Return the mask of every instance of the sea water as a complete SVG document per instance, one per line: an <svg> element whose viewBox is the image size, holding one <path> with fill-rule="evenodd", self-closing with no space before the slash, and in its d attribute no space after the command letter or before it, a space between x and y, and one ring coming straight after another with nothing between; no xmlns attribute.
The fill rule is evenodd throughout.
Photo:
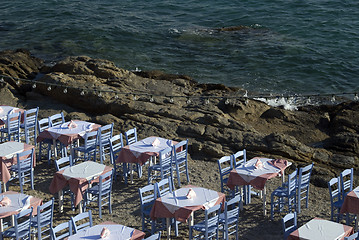
<svg viewBox="0 0 359 240"><path fill-rule="evenodd" d="M162 70L168 73L185 74L202 83L217 83L244 88L254 96L264 94L294 96L351 93L359 92L359 3L354 0L269 0L247 1L226 0L218 1L210 0L192 1L154 0L150 1L130 0L41 0L34 1L16 0L2 0L0 6L0 50L22 48L30 50L34 55L44 59L50 63L71 55L85 55L95 58L103 58L114 62L119 67L131 70ZM218 31L219 27L244 26L236 31Z"/></svg>

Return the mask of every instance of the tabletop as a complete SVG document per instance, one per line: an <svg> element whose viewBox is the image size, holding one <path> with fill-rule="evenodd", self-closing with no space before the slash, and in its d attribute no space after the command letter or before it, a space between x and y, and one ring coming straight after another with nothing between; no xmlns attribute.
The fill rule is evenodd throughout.
<svg viewBox="0 0 359 240"><path fill-rule="evenodd" d="M10 206L4 207L0 207L0 218L4 218L13 215L18 214L22 209L26 209L32 207L33 207L33 215L36 215L37 211L37 207L41 205L42 203L42 199L41 199L24 194L15 192L13 191L6 191L8 192L1 193L0 196L0 201L2 200L4 196L8 197L11 201Z"/></svg>
<svg viewBox="0 0 359 240"><path fill-rule="evenodd" d="M298 229L293 232L289 235L288 240L319 240L317 239L326 240L337 240L342 239L349 236L353 233L353 227L330 221L318 218L314 218Z"/></svg>
<svg viewBox="0 0 359 240"><path fill-rule="evenodd" d="M67 168L63 170L56 172L53 178L49 188L50 191L53 195L63 189L67 184L70 186L70 190L76 195L75 200L75 205L78 205L83 198L82 195L88 187L88 183L98 180L99 176L102 174L112 170L112 167L106 166L106 165L91 161L86 161Z"/></svg>
<svg viewBox="0 0 359 240"><path fill-rule="evenodd" d="M359 214L359 187L356 187L356 188L347 194L345 198L342 206L340 210L340 214L347 213Z"/></svg>
<svg viewBox="0 0 359 240"><path fill-rule="evenodd" d="M156 199L151 211L150 215L152 219L161 218L170 218L175 217L178 221L185 222L187 221L191 214L193 212L200 209L207 209L212 207L221 203L224 204L225 200L225 194L213 190L189 185L176 190L172 194L167 194L160 198ZM186 196L191 188L195 193L195 197L189 200Z"/></svg>
<svg viewBox="0 0 359 240"><path fill-rule="evenodd" d="M142 165L152 156L158 156L160 151L161 151L178 143L178 142L163 138L159 137L152 136L123 147L119 153L119 155L116 161L118 163L122 162L129 163L138 163ZM158 144L153 144L155 140L158 140Z"/></svg>
<svg viewBox="0 0 359 240"><path fill-rule="evenodd" d="M143 239L145 235L145 233L136 229L122 225L111 222L104 222L106 223L99 224L85 230L82 230L77 233L73 235L68 237L68 240L74 240L97 239L101 239L100 235L103 228L106 227L110 232L110 236L105 238L108 240L134 240Z"/></svg>
<svg viewBox="0 0 359 240"><path fill-rule="evenodd" d="M0 168L1 180L3 183L7 183L10 179L10 175L9 168L13 165L17 164L17 153L20 153L31 149L35 146L24 143L12 141L11 141L0 144ZM34 153L34 167L36 164L36 158Z"/></svg>
<svg viewBox="0 0 359 240"><path fill-rule="evenodd" d="M288 164L287 160L277 159L273 159L256 157L250 160L236 168L231 170L227 184L228 188L234 189L235 186L250 185L259 190L263 190L267 180L277 176L281 173L284 174L284 171ZM255 165L258 160L262 162L263 166L259 168L256 168Z"/></svg>
<svg viewBox="0 0 359 240"><path fill-rule="evenodd" d="M0 106L0 120L5 121L7 120L7 116L8 114L12 114L18 112L22 112L23 114L24 110L23 109L15 108L17 107L7 106Z"/></svg>
<svg viewBox="0 0 359 240"><path fill-rule="evenodd" d="M46 129L42 132L40 134L37 138L37 142L39 142L45 139L56 139L58 140L66 146L70 145L74 140L79 139L79 138L84 136L87 132L96 131L101 125L89 122L77 120L72 121L76 123L76 127L69 127L70 122L66 122L60 125Z"/></svg>

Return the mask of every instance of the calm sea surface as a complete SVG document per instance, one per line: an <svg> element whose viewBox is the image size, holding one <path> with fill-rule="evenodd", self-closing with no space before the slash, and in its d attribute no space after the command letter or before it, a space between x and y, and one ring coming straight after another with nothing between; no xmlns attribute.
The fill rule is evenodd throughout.
<svg viewBox="0 0 359 240"><path fill-rule="evenodd" d="M280 94L333 94L359 91L359 3L355 0L270 0L248 1L224 0L178 1L154 0L150 1L128 0L47 0L28 1L22 0L2 0L0 6L0 50L22 48L28 49L35 55L49 61L57 60L70 55L86 55L96 58L103 58L113 61L117 66L130 70L136 69L147 70L159 69L169 73L186 74L200 82L209 83L222 83L232 86L239 86L254 92ZM241 25L247 27L239 31L221 32L214 30L218 28Z"/></svg>

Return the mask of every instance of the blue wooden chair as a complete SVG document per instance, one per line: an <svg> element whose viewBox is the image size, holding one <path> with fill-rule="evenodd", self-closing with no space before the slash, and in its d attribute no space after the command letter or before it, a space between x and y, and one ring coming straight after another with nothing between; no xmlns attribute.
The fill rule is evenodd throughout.
<svg viewBox="0 0 359 240"><path fill-rule="evenodd" d="M144 187L140 188L139 188L140 206L141 213L142 227L142 231L146 231L152 233L150 234L154 234L155 230L155 221L150 218L150 213L153 205L156 198L156 194L155 185L153 184L149 184ZM148 225L151 225L151 229L148 228Z"/></svg>
<svg viewBox="0 0 359 240"><path fill-rule="evenodd" d="M113 172L114 170L111 171L107 172L100 175L98 184L86 190L85 197L85 202L84 206L86 211L86 208L90 208L90 206L89 206L91 202L97 202L97 204L99 211L99 216L101 220L102 218L102 206L108 205L110 215L112 212L111 197L113 178Z"/></svg>
<svg viewBox="0 0 359 240"><path fill-rule="evenodd" d="M160 240L161 238L161 232L159 232L157 233L152 235L144 239L145 240Z"/></svg>
<svg viewBox="0 0 359 240"><path fill-rule="evenodd" d="M78 232L78 231L87 229L93 226L92 215L92 213L90 209L88 212L86 212L80 213L73 217L71 217L72 229L75 234Z"/></svg>
<svg viewBox="0 0 359 240"><path fill-rule="evenodd" d="M282 223L283 235L283 239L286 240L290 234L291 233L297 229L297 213L295 212L291 212L293 213L289 213L282 218Z"/></svg>
<svg viewBox="0 0 359 240"><path fill-rule="evenodd" d="M38 159L41 159L43 150L46 150L46 156L48 160L48 164L50 165L51 161L51 147L53 143L54 142L50 139L45 139L40 142L39 143L39 150ZM38 135L39 135L46 129L50 127L50 124L48 118L46 118L38 120L37 125Z"/></svg>
<svg viewBox="0 0 359 240"><path fill-rule="evenodd" d="M174 150L173 162L172 162L175 168L176 172L178 186L180 189L181 185L181 177L180 179L181 174L185 174L187 182L188 183L189 183L189 179L188 162L188 140L186 140L178 143L174 146Z"/></svg>
<svg viewBox="0 0 359 240"><path fill-rule="evenodd" d="M232 155L231 154L233 168L235 168L241 166L241 165L246 163L247 159L246 154L246 149L244 149L242 150L237 152ZM243 188L244 202L245 204L249 204L251 202L251 198L252 194L257 196L259 195L258 192L253 191L253 187L250 185L244 185ZM240 190L238 186L236 186L236 187L232 194L235 195L239 194L238 193L238 192L241 194Z"/></svg>
<svg viewBox="0 0 359 240"><path fill-rule="evenodd" d="M18 214L14 216L14 226L4 231L2 234L3 237L10 237L17 240L25 239L23 238L31 239L31 223L33 208L31 208L22 211Z"/></svg>
<svg viewBox="0 0 359 240"><path fill-rule="evenodd" d="M20 128L24 130L25 141L28 145L30 143L30 139L33 138L35 146L37 145L36 141L37 135L37 122L39 107L31 109L25 111L23 115L24 115L24 121L21 125L20 123Z"/></svg>
<svg viewBox="0 0 359 240"><path fill-rule="evenodd" d="M274 212L280 212L284 211L284 206L288 205L288 212L292 212L292 209L296 210L297 186L297 174L298 170L296 169L295 171L288 175L288 182L281 187L279 187L272 192L271 197L271 218L273 221ZM279 208L277 209L279 210L275 210L275 207ZM277 199L276 200L273 198L277 197Z"/></svg>
<svg viewBox="0 0 359 240"><path fill-rule="evenodd" d="M14 173L11 177L8 183L18 178L20 187L21 193L23 193L23 188L24 184L30 182L31 186L31 189L34 189L34 148L31 149L17 154L17 164L11 166L10 170Z"/></svg>
<svg viewBox="0 0 359 240"><path fill-rule="evenodd" d="M100 162L102 165L105 160L106 156L110 156L110 145L109 141L112 137L113 133L113 123L101 127L97 130L99 131L98 138L98 143L97 143L99 148Z"/></svg>
<svg viewBox="0 0 359 240"><path fill-rule="evenodd" d="M82 159L85 161L90 161L88 160L96 161L97 149L98 142L99 136L99 130L95 131L87 132L83 137L84 141L83 145L79 146L74 148L74 152L76 157L76 161L80 160L78 159ZM82 156L79 156L78 152L82 153Z"/></svg>
<svg viewBox="0 0 359 240"><path fill-rule="evenodd" d="M330 196L331 206L331 220L332 222L335 216L337 217L337 222L339 222L342 217L342 216L340 213L340 209L343 203L343 199L341 197L340 181L339 178L332 178L328 183L328 187Z"/></svg>
<svg viewBox="0 0 359 240"><path fill-rule="evenodd" d="M61 113L55 114L49 117L48 118L48 122L49 120L50 127L53 127L61 125L64 123L65 123L64 115L62 111Z"/></svg>
<svg viewBox="0 0 359 240"><path fill-rule="evenodd" d="M344 240L359 240L359 232L357 232L353 234L348 237L344 237Z"/></svg>
<svg viewBox="0 0 359 240"><path fill-rule="evenodd" d="M123 146L123 138L122 133L119 134L114 136L109 139L110 153L110 161L112 165L113 163L114 169L114 178L116 182L118 176L119 176L123 177L126 185L127 183L127 170L126 172L127 167L127 163L122 163L121 166L117 163L116 162L117 159L120 151L122 150ZM122 168L122 172L121 170Z"/></svg>
<svg viewBox="0 0 359 240"><path fill-rule="evenodd" d="M55 163L56 171L60 171L64 170L69 167L73 166L72 156L71 155L67 157L63 157L57 160L55 160ZM65 199L65 196L69 196L70 198L71 206L72 210L75 210L74 200L75 198L74 193L70 190L69 186L66 186L62 191L62 198Z"/></svg>
<svg viewBox="0 0 359 240"><path fill-rule="evenodd" d="M200 239L198 238L210 239L215 238L213 239L218 239L219 227L219 217L221 209L221 204L217 205L215 205L215 206L206 210L205 209L204 220L190 227L189 235L189 239ZM199 232L197 235L194 235L194 231Z"/></svg>
<svg viewBox="0 0 359 240"><path fill-rule="evenodd" d="M299 169L298 180L297 192L298 196L297 197L297 209L298 215L301 211L301 200L305 200L306 206L306 208L308 208L309 192L310 180L311 174L313 167L314 164L313 163L309 165L301 168Z"/></svg>
<svg viewBox="0 0 359 240"><path fill-rule="evenodd" d="M16 113L8 114L5 123L5 127L4 127L0 129L1 135L1 139L4 139L4 134L6 135L6 139L7 141L11 141L11 140L20 142L20 129L21 113L20 112Z"/></svg>
<svg viewBox="0 0 359 240"><path fill-rule="evenodd" d="M230 156L224 156L217 161L219 169L220 180L221 184L221 192L224 193L229 193L230 195L234 194L232 192L226 185L227 184L230 172L233 168L233 164L232 157Z"/></svg>
<svg viewBox="0 0 359 240"><path fill-rule="evenodd" d="M72 229L72 224L71 220L60 224L53 228L51 228L51 239L54 240L60 240L65 239L72 235L73 230Z"/></svg>
<svg viewBox="0 0 359 240"><path fill-rule="evenodd" d="M137 129L135 128L131 129L129 129L129 130L125 132L126 145L129 145L134 143L138 141L137 134ZM136 169L139 177L141 178L142 176L142 166L139 164L134 164L136 165ZM129 164L132 164L130 163L128 164L126 164L125 168L126 168L128 172L129 167ZM125 180L127 185L127 177Z"/></svg>
<svg viewBox="0 0 359 240"><path fill-rule="evenodd" d="M173 156L173 149L172 147L168 147L165 149L160 151L159 154L159 163L155 165L149 166L148 171L148 184L150 184L153 180L158 179L162 180L163 179L170 177L172 180L173 178L172 162Z"/></svg>
<svg viewBox="0 0 359 240"><path fill-rule="evenodd" d="M236 240L238 240L238 230L239 218L240 208L241 196L238 195L233 198L228 201L228 203L226 200L224 207L224 212L220 214L219 219L220 228L219 229L223 234L223 239L229 239L230 234L231 235L235 235Z"/></svg>
<svg viewBox="0 0 359 240"><path fill-rule="evenodd" d="M51 200L47 202L42 205L37 207L37 215L32 218L31 221L31 226L36 229L38 239L40 240L43 238L50 238L51 236L51 230L53 222L54 201L53 197Z"/></svg>
<svg viewBox="0 0 359 240"><path fill-rule="evenodd" d="M243 164L246 163L246 150L244 149L242 150L237 152L232 155L231 155L233 163L233 166L234 168L238 167Z"/></svg>
<svg viewBox="0 0 359 240"><path fill-rule="evenodd" d="M344 202L345 197L349 192L353 190L353 168L349 168L351 169L346 169L340 173L340 181L341 197Z"/></svg>

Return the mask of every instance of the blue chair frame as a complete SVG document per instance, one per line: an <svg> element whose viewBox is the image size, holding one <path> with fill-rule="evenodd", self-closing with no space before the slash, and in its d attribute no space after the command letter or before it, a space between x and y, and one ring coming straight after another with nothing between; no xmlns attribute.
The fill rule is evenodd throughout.
<svg viewBox="0 0 359 240"><path fill-rule="evenodd" d="M290 234L291 233L297 229L297 212L293 212L286 214L282 219L283 238L285 240L287 239ZM288 222L293 224L290 224L288 227Z"/></svg>
<svg viewBox="0 0 359 240"><path fill-rule="evenodd" d="M47 235L44 236L50 238L51 236L51 231L53 224L53 220L54 202L54 198L51 199L51 200L47 202L42 205L37 207L37 215L31 219L31 226L36 229L38 239L40 240L43 238L43 234L47 232Z"/></svg>
<svg viewBox="0 0 359 240"><path fill-rule="evenodd" d="M34 143L36 147L37 143L36 141L37 135L37 122L39 107L31 109L25 111L23 115L24 115L24 121L20 126L21 129L24 129L25 142L28 144L30 143L30 138L34 138Z"/></svg>
<svg viewBox="0 0 359 240"><path fill-rule="evenodd" d="M73 232L72 226L72 222L71 220L60 224L53 228L51 228L51 239L54 240L60 240L65 239L70 236L71 236ZM59 233L62 234L58 236L55 234ZM68 231L62 231L66 229L67 229L68 227Z"/></svg>
<svg viewBox="0 0 359 240"><path fill-rule="evenodd" d="M181 181L180 177L182 173L184 173L186 177L187 183L189 183L190 179L189 180L188 161L188 140L187 140L177 143L174 147L173 153L174 151L173 160L173 165L175 166L177 179L178 187L181 187Z"/></svg>

